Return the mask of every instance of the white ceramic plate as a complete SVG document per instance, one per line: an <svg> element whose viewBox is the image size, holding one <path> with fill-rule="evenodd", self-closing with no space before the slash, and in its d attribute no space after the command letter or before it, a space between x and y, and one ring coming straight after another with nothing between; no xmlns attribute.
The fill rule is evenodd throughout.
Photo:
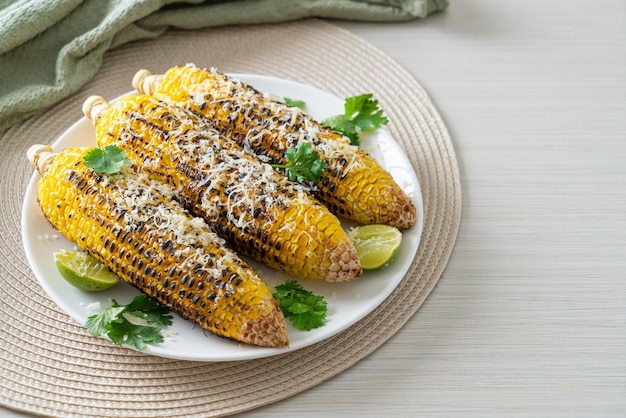
<svg viewBox="0 0 626 418"><path fill-rule="evenodd" d="M249 346L218 337L175 315L174 324L166 329L166 337L163 343L149 346L143 351L153 355L184 360L207 361L228 361L261 358L299 349L321 341L346 329L368 314L386 299L405 275L417 251L422 231L423 208L421 192L415 172L403 151L387 130L383 128L363 139L362 148L370 153L391 173L398 183L411 197L418 210L418 223L411 229L404 232L402 247L396 257L390 265L378 271L366 272L356 281L345 283L328 283L323 281L299 280L304 287L318 294L324 295L328 304L328 320L325 326L308 332L299 330L288 323L289 347L282 349L264 348ZM36 172L31 179L26 192L22 216L23 240L27 258L39 283L57 305L80 324L84 324L87 317L98 312L93 306L100 304L100 310L109 306L111 298L122 304L127 303L140 292L123 282L113 288L102 292L84 292L67 284L58 272L53 260L53 253L59 248L75 248L74 244L70 242L53 229L44 217L36 201L36 189L39 176ZM286 97L306 101L305 111L318 120L343 112L343 99L313 87L287 80L255 75L231 74L261 91L279 97ZM53 148L59 151L66 147L95 145L95 131L89 119L81 118L54 142ZM250 262L273 291L275 285L282 283L289 276L256 263Z"/></svg>

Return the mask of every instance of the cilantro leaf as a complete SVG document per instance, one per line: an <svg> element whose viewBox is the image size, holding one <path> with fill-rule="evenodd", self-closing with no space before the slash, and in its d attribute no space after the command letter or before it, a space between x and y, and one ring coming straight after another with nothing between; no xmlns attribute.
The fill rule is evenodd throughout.
<svg viewBox="0 0 626 418"><path fill-rule="evenodd" d="M291 181L296 181L300 182L311 181L315 182L320 180L323 172L327 165L326 161L320 158L318 153L312 149L311 143L304 142L286 151L285 156L288 160L288 164L271 164L275 168L285 168L288 172L288 176Z"/></svg>
<svg viewBox="0 0 626 418"><path fill-rule="evenodd" d="M277 301L285 317L289 319L299 329L308 331L312 329L322 327L326 322L327 308L327 304L323 297L315 294L303 288L299 283L294 280L287 280L285 283L277 286L273 295Z"/></svg>
<svg viewBox="0 0 626 418"><path fill-rule="evenodd" d="M126 152L125 152L115 145L108 145L103 148L97 148L95 147L88 151L84 158L84 162L86 166L93 169L97 174L115 174L119 172L124 165L130 163L130 160L126 158Z"/></svg>
<svg viewBox="0 0 626 418"><path fill-rule="evenodd" d="M374 100L372 94L363 94L365 95L356 96L346 99L345 108L345 115L349 117L362 131L366 132L374 130L383 125L388 123L388 119L383 116L383 111L378 108L378 100Z"/></svg>
<svg viewBox="0 0 626 418"><path fill-rule="evenodd" d="M97 337L105 333L114 343L120 345L126 344L134 346L140 350L144 349L147 343L159 343L164 340L159 325L172 325L172 317L166 309L145 295L138 295L127 305L119 305L114 299L111 306L99 313L88 317L85 326L93 336ZM145 325L133 323L126 318L124 314L136 316L145 323Z"/></svg>
<svg viewBox="0 0 626 418"><path fill-rule="evenodd" d="M86 321L85 326L93 336L97 337L103 334L107 333L107 325L112 322L116 321L121 315L126 308L118 305L115 302L112 306L97 314L89 316Z"/></svg>
<svg viewBox="0 0 626 418"><path fill-rule="evenodd" d="M351 121L344 115L337 115L329 118L325 119L322 123L330 127L339 133L349 138L351 143L354 145L359 145L359 137L357 129L355 124Z"/></svg>
<svg viewBox="0 0 626 418"><path fill-rule="evenodd" d="M158 343L163 341L163 337L160 333L161 329L159 327L139 325L134 324L124 318L121 320L107 324L107 335L113 342L119 345L127 344L135 346L137 349L142 350L146 347L146 343Z"/></svg>
<svg viewBox="0 0 626 418"><path fill-rule="evenodd" d="M285 104L289 106L298 108L303 110L307 104L304 102L305 101L292 99L288 97L284 97Z"/></svg>
<svg viewBox="0 0 626 418"><path fill-rule="evenodd" d="M154 300L139 294L126 306L127 312L132 314L150 323L157 325L172 325L172 316L167 309Z"/></svg>
<svg viewBox="0 0 626 418"><path fill-rule="evenodd" d="M383 111L378 106L378 100L374 100L372 94L363 94L356 96L350 97L345 100L344 107L344 114L340 115L332 116L323 120L322 123L349 138L353 145L359 145L359 132L367 132L372 131L388 123L388 119L383 115Z"/></svg>

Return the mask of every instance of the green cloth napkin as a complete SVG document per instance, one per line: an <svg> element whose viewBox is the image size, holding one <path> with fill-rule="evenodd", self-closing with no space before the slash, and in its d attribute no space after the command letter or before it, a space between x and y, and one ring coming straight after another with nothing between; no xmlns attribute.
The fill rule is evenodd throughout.
<svg viewBox="0 0 626 418"><path fill-rule="evenodd" d="M0 0L0 131L4 131L14 124L59 101L77 90L94 76L99 68L105 51L130 41L158 36L169 28L194 29L231 24L272 23L310 17L316 17L372 21L404 21L416 18L423 18L436 11L446 9L448 0L130 0Z"/></svg>

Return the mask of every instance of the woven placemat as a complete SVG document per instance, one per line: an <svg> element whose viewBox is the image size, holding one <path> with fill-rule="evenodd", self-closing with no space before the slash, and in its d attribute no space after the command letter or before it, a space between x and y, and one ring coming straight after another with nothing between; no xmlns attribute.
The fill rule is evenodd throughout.
<svg viewBox="0 0 626 418"><path fill-rule="evenodd" d="M461 195L458 166L447 130L427 95L417 82L394 61L379 50L353 35L325 21L311 19L276 25L232 27L195 31L170 31L156 39L129 44L108 52L97 77L80 91L48 111L6 132L0 139L0 290L0 403L6 407L36 414L56 416L137 417L222 416L251 409L283 399L318 384L348 368L384 343L416 312L441 276L453 247L460 221ZM405 150L418 175L424 202L424 229L417 255L406 276L388 299L372 313L342 333L309 347L282 355L257 360L216 363L187 362L156 357L113 345L105 340L93 338L55 305L42 290L26 262L20 229L21 208L27 183L33 172L25 157L26 150L32 143L51 143L81 116L81 104L88 95L105 93L110 99L129 91L132 75L141 67L160 73L170 66L189 62L227 72L262 74L291 79L323 89L343 97L370 91L379 99L390 120L389 130Z"/></svg>

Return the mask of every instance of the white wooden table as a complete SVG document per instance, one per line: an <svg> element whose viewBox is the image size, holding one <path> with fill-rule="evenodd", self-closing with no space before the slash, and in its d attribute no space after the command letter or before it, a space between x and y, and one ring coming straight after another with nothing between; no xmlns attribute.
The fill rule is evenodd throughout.
<svg viewBox="0 0 626 418"><path fill-rule="evenodd" d="M456 0L444 14L404 24L338 23L383 50L406 68L427 89L452 134L460 165L463 190L463 217L457 243L445 273L426 303L396 336L351 369L302 394L244 415L254 417L329 416L388 417L417 416L578 416L583 417L626 416L626 4L623 0L590 2L571 0L540 1Z"/></svg>
<svg viewBox="0 0 626 418"><path fill-rule="evenodd" d="M447 12L423 20L393 24L334 22L375 45L400 62L428 91L451 132L460 164L463 189L463 216L458 240L448 266L435 291L402 330L378 350L343 373L311 389L280 402L242 414L247 417L393 417L424 416L469 417L535 416L626 417L626 3L622 0L557 0L551 1L453 0ZM23 415L3 410L9 417Z"/></svg>

